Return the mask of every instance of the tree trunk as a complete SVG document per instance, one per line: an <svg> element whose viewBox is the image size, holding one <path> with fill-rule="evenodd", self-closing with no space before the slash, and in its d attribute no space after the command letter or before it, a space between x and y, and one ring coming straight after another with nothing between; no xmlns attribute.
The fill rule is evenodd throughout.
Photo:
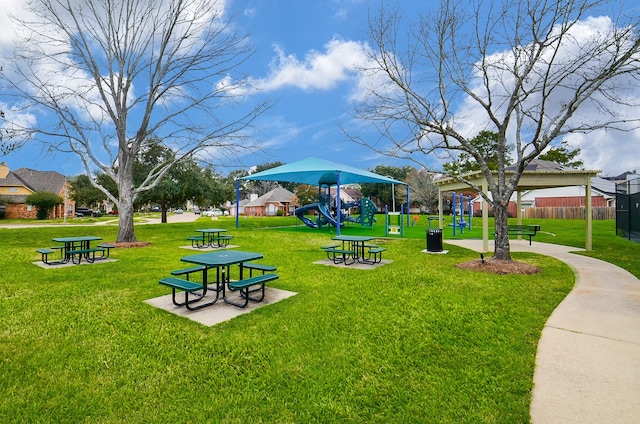
<svg viewBox="0 0 640 424"><path fill-rule="evenodd" d="M134 231L134 199L135 201L132 166L127 166L129 164L125 161L121 161L126 164L122 167L118 176L118 186L119 200L118 204L119 216L119 228L117 242L133 242L137 241Z"/></svg>
<svg viewBox="0 0 640 424"><path fill-rule="evenodd" d="M508 234L508 202L501 202L493 202L493 208L495 219L495 242L494 259L503 260L511 260L509 239Z"/></svg>

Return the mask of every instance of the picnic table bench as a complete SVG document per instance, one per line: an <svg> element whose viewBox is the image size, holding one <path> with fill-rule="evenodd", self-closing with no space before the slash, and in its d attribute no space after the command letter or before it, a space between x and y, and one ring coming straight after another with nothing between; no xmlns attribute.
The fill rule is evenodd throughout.
<svg viewBox="0 0 640 424"><path fill-rule="evenodd" d="M508 225L508 235L527 236L529 237L529 243L531 246L532 237L536 235L536 234L540 229L540 225Z"/></svg>
<svg viewBox="0 0 640 424"><path fill-rule="evenodd" d="M102 248L104 251L102 257L99 259L104 259L108 258L110 254L110 250L115 248L117 247L113 244L107 243L102 243L97 246L98 248Z"/></svg>
<svg viewBox="0 0 640 424"><path fill-rule="evenodd" d="M77 264L81 262L83 255L88 263L93 263L96 259L95 253L101 252L104 257L104 248L97 247L95 248L80 249L70 250L66 252L70 256L72 263Z"/></svg>
<svg viewBox="0 0 640 424"><path fill-rule="evenodd" d="M347 265L355 262L355 254L356 254L355 250L349 249L345 249L337 247L330 247L322 249L326 252L328 259L332 260L334 264L338 264L343 263ZM349 258L351 258L351 262L348 262Z"/></svg>
<svg viewBox="0 0 640 424"><path fill-rule="evenodd" d="M195 248L199 248L204 246L205 238L204 236L194 236L196 235L187 237L187 240L191 241L192 247Z"/></svg>
<svg viewBox="0 0 640 424"><path fill-rule="evenodd" d="M382 261L382 252L386 251L388 249L375 246L370 246L368 250L368 257L366 260L367 262L378 263ZM373 255L373 260L372 258Z"/></svg>
<svg viewBox="0 0 640 424"><path fill-rule="evenodd" d="M175 306L185 306L188 310L193 311L212 305L218 300L219 293L216 289L216 298L211 302L199 304L196 306L192 306L193 303L200 301L203 297L202 291L204 288L204 284L197 283L187 280L175 277L168 277L158 280L160 284L170 287L172 290L172 301ZM176 299L176 290L182 290L185 294L185 298L184 302L178 302ZM195 298L189 299L190 294L195 295Z"/></svg>
<svg viewBox="0 0 640 424"><path fill-rule="evenodd" d="M277 267L270 265L263 264L250 262L247 262L242 265L244 269L248 269L249 271L250 277L253 277L252 272L253 274L253 270L263 271L262 272L263 275L267 272L273 272L277 270Z"/></svg>
<svg viewBox="0 0 640 424"><path fill-rule="evenodd" d="M229 241L233 239L235 237L232 235L219 235L217 238L219 248L220 247L225 247L229 245Z"/></svg>
<svg viewBox="0 0 640 424"><path fill-rule="evenodd" d="M63 252L64 246L55 246L51 248L42 248L36 249L36 252L41 254L41 260L44 264L51 265L63 263L64 259L64 254ZM57 261L49 261L49 255L54 254L56 250L60 251L61 258Z"/></svg>
<svg viewBox="0 0 640 424"><path fill-rule="evenodd" d="M236 281L231 281L227 284L230 291L240 291L241 298L244 299L244 303L233 302L226 297L226 292L223 290L223 296L224 302L238 307L243 308L247 306L249 301L261 302L264 298L265 294L265 283L279 278L279 275L274 273L267 274L264 274ZM250 294L256 291L261 291L261 296L258 298L251 297ZM255 286L259 286L252 289L251 288Z"/></svg>
<svg viewBox="0 0 640 424"><path fill-rule="evenodd" d="M175 276L186 275L186 280L190 282L190 274L204 271L206 267L202 266L193 266L195 267L184 268L179 270L175 270L171 271L171 275Z"/></svg>

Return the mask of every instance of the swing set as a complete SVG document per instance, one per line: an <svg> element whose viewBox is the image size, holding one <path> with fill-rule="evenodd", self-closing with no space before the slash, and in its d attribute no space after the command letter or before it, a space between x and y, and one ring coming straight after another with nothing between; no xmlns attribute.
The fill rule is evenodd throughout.
<svg viewBox="0 0 640 424"><path fill-rule="evenodd" d="M454 192L452 196L452 207L453 223L448 225L453 226L453 235L456 236L456 230L459 229L461 234L464 233L464 228L472 229L472 217L473 213L472 206L472 196L465 196ZM465 220L465 201L466 203L466 210L467 220Z"/></svg>

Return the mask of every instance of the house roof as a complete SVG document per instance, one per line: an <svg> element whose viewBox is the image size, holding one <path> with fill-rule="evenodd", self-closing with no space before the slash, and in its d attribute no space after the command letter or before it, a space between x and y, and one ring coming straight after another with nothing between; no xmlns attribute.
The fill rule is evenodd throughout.
<svg viewBox="0 0 640 424"><path fill-rule="evenodd" d="M341 194L343 197L347 196L354 200L358 200L362 198L362 194L359 190L351 188L341 188ZM337 188L333 187L329 190L332 195L336 195L337 191Z"/></svg>
<svg viewBox="0 0 640 424"><path fill-rule="evenodd" d="M20 181L24 182L25 186L31 189L35 192L49 192L59 194L65 185L66 179L64 175L54 171L39 171L27 168L20 168L9 173L9 175L13 174L18 177Z"/></svg>
<svg viewBox="0 0 640 424"><path fill-rule="evenodd" d="M635 171L628 171L616 176L606 176L602 178L615 182L623 182L628 181L628 180L637 178L638 176Z"/></svg>
<svg viewBox="0 0 640 424"><path fill-rule="evenodd" d="M244 207L251 207L262 206L268 203L290 203L294 195L293 193L288 190L281 187L278 187L261 196L256 199L245 204Z"/></svg>
<svg viewBox="0 0 640 424"><path fill-rule="evenodd" d="M404 182L346 165L328 161L321 159L311 157L299 161L273 168L241 178L244 180L258 180L303 183L312 185L329 184L336 184L339 176L340 184L361 183L407 184Z"/></svg>
<svg viewBox="0 0 640 424"><path fill-rule="evenodd" d="M33 192L48 192L60 194L66 183L66 177L59 173L54 171L39 171L27 168L20 168L16 170L8 172L5 178L0 178L0 186L7 187L24 187ZM15 202L21 203L25 201L26 197L24 194L18 195L5 194L4 196L9 198Z"/></svg>

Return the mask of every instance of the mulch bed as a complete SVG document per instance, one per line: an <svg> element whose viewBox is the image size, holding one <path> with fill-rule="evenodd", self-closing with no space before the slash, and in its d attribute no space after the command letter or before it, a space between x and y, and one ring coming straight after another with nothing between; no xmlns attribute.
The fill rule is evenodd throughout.
<svg viewBox="0 0 640 424"><path fill-rule="evenodd" d="M146 247L151 245L151 243L149 242L141 242L135 241L137 242L124 242L112 243L118 248L127 248Z"/></svg>
<svg viewBox="0 0 640 424"><path fill-rule="evenodd" d="M515 274L520 274L529 275L536 274L542 270L537 267L524 262L516 261L512 260L508 261L489 258L490 259L479 259L457 264L456 267L462 269L481 271L502 275Z"/></svg>

